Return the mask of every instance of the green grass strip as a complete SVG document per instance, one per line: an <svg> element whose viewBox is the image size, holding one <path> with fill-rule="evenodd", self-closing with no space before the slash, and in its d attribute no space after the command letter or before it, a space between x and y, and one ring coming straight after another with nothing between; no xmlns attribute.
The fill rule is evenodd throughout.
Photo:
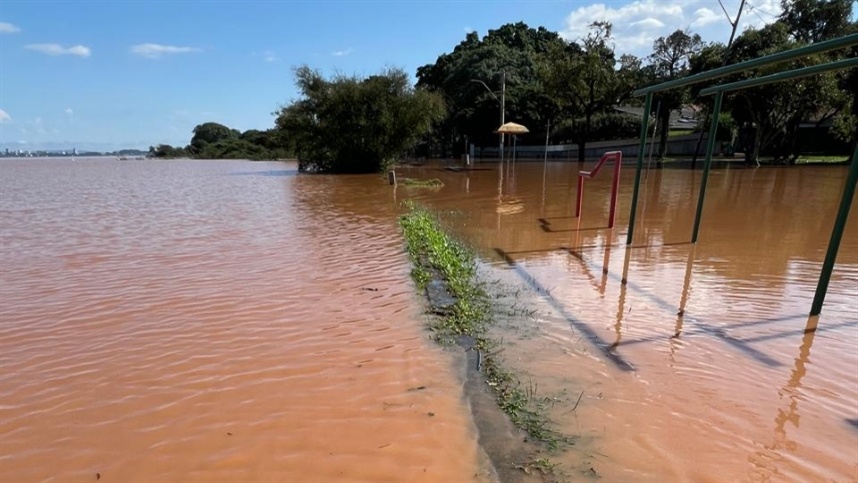
<svg viewBox="0 0 858 483"><path fill-rule="evenodd" d="M436 178L428 179L406 178L401 178L399 182L405 186L412 187L439 188L444 186L444 183L440 179Z"/></svg>
<svg viewBox="0 0 858 483"><path fill-rule="evenodd" d="M572 440L548 428L550 422L545 415L549 399L536 399L533 388L524 389L513 373L503 368L501 359L493 355L498 344L488 338L487 329L491 316L491 312L487 294L478 280L475 258L472 252L445 232L432 214L409 203L409 212L400 217L399 222L406 240L408 253L413 264L412 276L421 291L432 279L439 278L445 281L449 291L457 300L453 310L447 315L439 316L432 326L437 342L450 344L459 335L472 336L476 341L476 347L482 353L482 369L488 384L495 393L498 404L514 424L528 433L533 440L544 442L552 449Z"/></svg>

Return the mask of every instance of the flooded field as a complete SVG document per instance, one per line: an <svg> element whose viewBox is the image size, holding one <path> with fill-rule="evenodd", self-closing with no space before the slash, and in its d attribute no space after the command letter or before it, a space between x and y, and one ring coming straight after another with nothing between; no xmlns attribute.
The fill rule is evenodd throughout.
<svg viewBox="0 0 858 483"><path fill-rule="evenodd" d="M858 481L858 203L854 203L822 316L807 317L846 173L842 166L713 170L698 245L689 244L701 172L681 169L651 170L644 179L633 248L625 248L633 170L624 167L616 228L607 229L610 173L588 182L582 218L573 218L577 164L476 165L473 171L453 172L431 166L400 169L401 177L440 178L446 185L438 190L388 186L383 176L296 176L294 164L229 161L138 161L80 160L0 161L0 481L477 481L489 478L463 389L461 359L433 345L424 327L423 302L413 286L396 221L400 202L411 198L439 211L443 222L478 251L486 280L510 300L509 312L493 329L509 367L551 403L549 412L561 431L578 438L572 449L552 457L568 480L637 481Z"/></svg>
<svg viewBox="0 0 858 483"><path fill-rule="evenodd" d="M470 412L462 397L460 365L427 338L422 301L412 286L389 188L380 176L318 177L296 176L293 164L222 161L115 161L106 159L0 161L0 482L72 481L161 482L187 481L471 481L485 476Z"/></svg>
<svg viewBox="0 0 858 483"><path fill-rule="evenodd" d="M625 248L633 169L624 168L616 229L607 229L610 172L588 182L582 218L573 218L578 164L520 163L513 168L478 164L473 172L453 172L429 168L404 169L402 176L439 177L447 185L436 192L410 193L442 213L449 227L478 248L488 281L504 288L524 310L514 311L493 332L505 341L504 356L526 382L552 401L551 414L561 430L580 439L573 450L557 457L574 479L598 475L606 481L858 481L858 203L854 203L822 316L807 317L847 171L844 167L719 169L710 178L699 243L689 245L701 172L682 169L652 170L644 176L633 248Z"/></svg>

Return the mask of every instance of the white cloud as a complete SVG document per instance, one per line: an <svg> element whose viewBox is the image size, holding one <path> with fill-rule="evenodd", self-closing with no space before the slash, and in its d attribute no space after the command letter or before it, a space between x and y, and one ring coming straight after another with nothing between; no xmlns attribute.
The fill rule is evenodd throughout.
<svg viewBox="0 0 858 483"><path fill-rule="evenodd" d="M2 109L0 109L0 122L11 122L12 120L11 116L5 111Z"/></svg>
<svg viewBox="0 0 858 483"><path fill-rule="evenodd" d="M68 47L64 47L59 44L53 43L42 43L40 44L31 44L26 46L25 48L53 56L70 55L82 57L88 57L92 54L90 50L87 46L79 45Z"/></svg>
<svg viewBox="0 0 858 483"><path fill-rule="evenodd" d="M717 13L707 8L703 7L696 10L694 13L695 20L691 24L691 28L696 28L703 27L710 24L721 21L726 20L726 16Z"/></svg>
<svg viewBox="0 0 858 483"><path fill-rule="evenodd" d="M597 21L607 21L612 23L615 43L622 52L634 52L650 46L655 39L662 34L657 30L668 25L674 26L673 31L677 28L682 28L683 18L683 11L680 5L659 0L637 0L618 8L608 7L604 4L594 4L579 8L569 14L566 20L567 27L560 35L569 40L578 40L586 37L589 32L589 25ZM637 25L640 21L644 25Z"/></svg>
<svg viewBox="0 0 858 483"><path fill-rule="evenodd" d="M589 32L589 25L597 21L609 21L613 26L614 43L618 54L629 53L645 58L651 53L653 42L659 37L666 36L679 29L688 29L701 35L704 41L711 42L715 41L727 43L730 32L730 24L715 0L633 0L622 5L599 3L579 7L570 12L565 20L566 27L560 33L566 40L577 41L586 37ZM757 28L773 21L781 13L780 0L755 0L752 7L750 2L746 3L739 27L739 32L750 26ZM734 19L741 0L722 0L724 6Z"/></svg>
<svg viewBox="0 0 858 483"><path fill-rule="evenodd" d="M72 108L66 108L64 112L66 116L70 117L73 116L74 112L73 112Z"/></svg>
<svg viewBox="0 0 858 483"><path fill-rule="evenodd" d="M650 17L645 19L633 22L629 25L633 26L638 27L642 29L654 29L661 28L665 26L665 24L657 19Z"/></svg>
<svg viewBox="0 0 858 483"><path fill-rule="evenodd" d="M135 45L130 48L131 53L151 59L158 59L166 55L199 52L200 48L190 47L183 47L157 44L153 43L144 43L142 44Z"/></svg>
<svg viewBox="0 0 858 483"><path fill-rule="evenodd" d="M337 51L332 53L333 56L342 57L342 56L346 56L353 52L353 50L350 46L348 49Z"/></svg>
<svg viewBox="0 0 858 483"><path fill-rule="evenodd" d="M4 34L15 33L20 32L20 28L10 23L4 22L0 22L0 34Z"/></svg>

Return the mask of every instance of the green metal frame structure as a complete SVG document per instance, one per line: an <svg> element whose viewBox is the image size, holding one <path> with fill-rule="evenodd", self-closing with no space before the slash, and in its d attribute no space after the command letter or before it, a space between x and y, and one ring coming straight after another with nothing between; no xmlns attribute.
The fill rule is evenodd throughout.
<svg viewBox="0 0 858 483"><path fill-rule="evenodd" d="M630 213L627 245L631 245L634 232L641 173L643 165L648 126L653 94L658 92L711 80L760 67L820 53L858 45L858 33L802 47L715 69L684 78L669 81L635 91L634 96L645 96L643 117ZM724 93L842 69L858 68L858 58L848 58L842 60L778 73L762 77L713 86L701 90L700 96L715 95L701 182L691 242L697 243L705 195L714 147L718 121ZM852 200L858 180L858 148L856 146L831 238L810 313L811 317L820 314Z"/></svg>

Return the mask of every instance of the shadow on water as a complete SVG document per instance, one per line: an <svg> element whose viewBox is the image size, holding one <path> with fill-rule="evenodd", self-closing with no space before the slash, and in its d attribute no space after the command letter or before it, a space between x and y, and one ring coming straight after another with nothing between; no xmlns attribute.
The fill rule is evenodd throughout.
<svg viewBox="0 0 858 483"><path fill-rule="evenodd" d="M298 169L286 170L276 170L254 171L249 171L231 172L226 174L229 176L254 176L277 177L289 177L298 175Z"/></svg>
<svg viewBox="0 0 858 483"><path fill-rule="evenodd" d="M545 311L545 336L523 336L514 351L522 370L549 391L568 388L570 380L601 391L562 423L580 429L579 416L593 433L601 433L605 481L627 481L630 471L639 471L637 481L673 481L683 473L702 480L784 479L792 481L852 481L858 417L849 401L855 401L855 340L854 283L858 258L854 224L847 225L823 322L808 320L804 305L816 285L846 173L844 167L745 167L739 162L713 164L699 244L689 244L703 163L669 163L643 177L636 234L631 246L624 244L634 171L624 170L615 230L605 228L611 194L609 179L594 182L580 219L575 217L577 165L546 164L515 172L518 194L509 186L510 173L502 169L482 172L437 174L447 185L445 189L422 197L436 209L456 213L449 224L479 248L489 266L505 272ZM586 359L565 349L570 331L585 344ZM592 372L611 370L613 364L635 377L593 377ZM506 210L508 198L514 195L518 210ZM524 358L540 350L539 358Z"/></svg>
<svg viewBox="0 0 858 483"><path fill-rule="evenodd" d="M588 340L595 346L600 349L607 359L611 361L616 367L624 371L634 371L634 366L619 355L612 351L612 347L603 340L593 329L571 314L566 307L552 296L549 290L539 283L536 278L526 271L521 265L516 263L506 252L499 248L494 248L495 252L511 267L519 274L520 278L539 294L560 314L569 322L572 327L576 329Z"/></svg>
<svg viewBox="0 0 858 483"><path fill-rule="evenodd" d="M562 249L585 266L591 265L595 268L601 270L604 275L616 281L621 283L622 289L620 305L622 307L626 288L630 289L639 295L649 300L656 306L669 313L677 313L681 319L672 337L677 337L682 331L682 322L690 323L694 325L702 332L715 336L729 345L762 363L772 367L780 366L780 363L761 351L749 346L743 341L732 336L722 328L710 325L694 317L688 316L684 310L683 302L681 302L678 313L675 305L661 298L635 283L628 280L628 266L631 248L627 248L624 263L624 268L622 276L609 271L606 266L599 267L597 263L591 263L581 254L569 248ZM611 347L615 348L621 344L619 338ZM690 283L690 277L686 274L685 287ZM691 271L691 262L685 270ZM610 246L605 248L609 250Z"/></svg>

